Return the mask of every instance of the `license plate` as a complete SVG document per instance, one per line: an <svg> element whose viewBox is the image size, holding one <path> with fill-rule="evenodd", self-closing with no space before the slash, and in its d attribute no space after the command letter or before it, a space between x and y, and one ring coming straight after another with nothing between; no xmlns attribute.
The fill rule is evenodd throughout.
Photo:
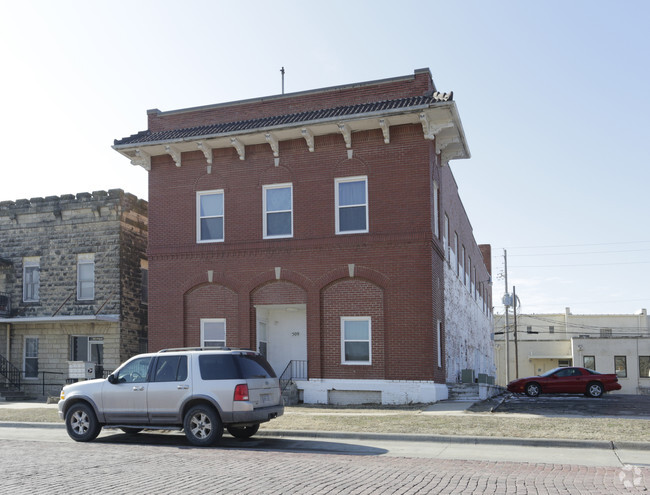
<svg viewBox="0 0 650 495"><path fill-rule="evenodd" d="M266 403L271 402L271 394L261 394L261 401L262 403Z"/></svg>

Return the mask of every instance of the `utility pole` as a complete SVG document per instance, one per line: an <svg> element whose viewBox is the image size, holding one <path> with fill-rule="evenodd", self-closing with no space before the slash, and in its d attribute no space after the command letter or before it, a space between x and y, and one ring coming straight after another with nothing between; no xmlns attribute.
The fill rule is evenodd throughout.
<svg viewBox="0 0 650 495"><path fill-rule="evenodd" d="M515 360L515 379L519 379L518 364L518 351L517 328L517 304L516 289L513 285L513 302L514 324L514 328L513 332L514 336Z"/></svg>
<svg viewBox="0 0 650 495"><path fill-rule="evenodd" d="M505 308L505 327L504 332L505 342L506 358L505 363L506 385L510 382L509 363L510 358L509 345L509 300L508 287L507 264L507 252L504 248L504 257L505 293L503 301Z"/></svg>

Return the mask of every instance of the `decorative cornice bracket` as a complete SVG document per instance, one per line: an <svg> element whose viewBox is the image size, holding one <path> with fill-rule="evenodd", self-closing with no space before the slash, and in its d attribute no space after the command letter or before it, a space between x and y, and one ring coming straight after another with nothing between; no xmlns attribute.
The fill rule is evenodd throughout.
<svg viewBox="0 0 650 495"><path fill-rule="evenodd" d="M384 118L379 120L379 125L382 131L385 145L390 143L390 124L388 120Z"/></svg>
<svg viewBox="0 0 650 495"><path fill-rule="evenodd" d="M266 141L269 143L273 152L274 157L278 158L279 156L279 142L276 136L271 133L266 133L265 136Z"/></svg>
<svg viewBox="0 0 650 495"><path fill-rule="evenodd" d="M150 171L151 169L151 155L140 149L136 149L135 154L136 156L131 159L131 164L135 166L142 166L145 170Z"/></svg>
<svg viewBox="0 0 650 495"><path fill-rule="evenodd" d="M343 136L344 140L345 140L346 148L350 149L352 148L351 137L351 130L349 125L344 123L339 123L338 126L339 130Z"/></svg>
<svg viewBox="0 0 650 495"><path fill-rule="evenodd" d="M231 145L235 148L239 156L240 161L241 160L245 160L245 145L238 139L234 137L233 136L230 140Z"/></svg>
<svg viewBox="0 0 650 495"><path fill-rule="evenodd" d="M427 114L423 112L419 114L419 118L422 125L425 139L431 140L435 139L436 134L437 134L444 129L449 128L454 126L453 122L448 121L442 122L431 122Z"/></svg>
<svg viewBox="0 0 650 495"><path fill-rule="evenodd" d="M212 149L213 149L210 145L203 141L198 141L197 143L198 149L202 151L205 157L208 164L212 164L213 162Z"/></svg>
<svg viewBox="0 0 650 495"><path fill-rule="evenodd" d="M454 144L461 143L460 137L456 136L449 136L444 138L440 137L436 138L436 154L439 154L446 149L449 145Z"/></svg>
<svg viewBox="0 0 650 495"><path fill-rule="evenodd" d="M177 167L181 168L181 151L174 147L170 145L165 145L165 151L171 156Z"/></svg>
<svg viewBox="0 0 650 495"><path fill-rule="evenodd" d="M312 131L311 130L307 128L303 128L302 130L301 128L301 133L307 144L308 148L310 152L314 152L315 148L315 144L314 135Z"/></svg>

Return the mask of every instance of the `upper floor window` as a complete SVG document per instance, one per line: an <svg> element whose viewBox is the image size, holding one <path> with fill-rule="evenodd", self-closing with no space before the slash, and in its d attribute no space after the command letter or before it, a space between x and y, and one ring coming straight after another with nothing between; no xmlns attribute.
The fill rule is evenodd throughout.
<svg viewBox="0 0 650 495"><path fill-rule="evenodd" d="M23 259L23 301L28 302L35 302L39 301L40 271L40 258L36 257L31 257Z"/></svg>
<svg viewBox="0 0 650 495"><path fill-rule="evenodd" d="M197 211L196 215L197 219L197 243L214 242L220 242L224 241L224 194L223 190L216 190L210 191L197 192L197 203L196 205Z"/></svg>
<svg viewBox="0 0 650 495"><path fill-rule="evenodd" d="M447 214L444 215L443 234L443 245L444 255L446 259L449 259L449 218Z"/></svg>
<svg viewBox="0 0 650 495"><path fill-rule="evenodd" d="M148 260L143 259L140 261L141 267L141 302L148 303L148 288L149 284L148 279Z"/></svg>
<svg viewBox="0 0 650 495"><path fill-rule="evenodd" d="M433 183L433 211L434 233L435 237L439 238L440 234L439 233L439 188L438 184L435 180Z"/></svg>
<svg viewBox="0 0 650 495"><path fill-rule="evenodd" d="M264 216L263 218L264 238L281 238L292 237L293 233L293 222L292 207L293 203L292 192L292 183L263 186L263 196Z"/></svg>
<svg viewBox="0 0 650 495"><path fill-rule="evenodd" d="M94 254L79 254L77 258L77 300L92 300L95 298L94 287L95 276L94 271L95 266L94 261Z"/></svg>
<svg viewBox="0 0 650 495"><path fill-rule="evenodd" d="M201 319L201 347L225 347L226 337L226 319Z"/></svg>
<svg viewBox="0 0 650 495"><path fill-rule="evenodd" d="M367 177L349 177L335 180L336 222L336 234L359 233L364 233L368 232L368 204Z"/></svg>

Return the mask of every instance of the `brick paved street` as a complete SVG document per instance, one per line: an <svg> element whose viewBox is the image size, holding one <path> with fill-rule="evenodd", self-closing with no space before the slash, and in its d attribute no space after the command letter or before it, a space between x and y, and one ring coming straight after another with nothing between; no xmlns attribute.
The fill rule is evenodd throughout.
<svg viewBox="0 0 650 495"><path fill-rule="evenodd" d="M106 494L165 493L320 494L338 493L353 494L447 493L480 494L531 493L542 494L592 494L639 493L646 492L650 476L648 467L626 470L616 467L596 467L527 463L470 461L391 457L375 455L348 455L313 452L306 453L250 450L244 448L194 448L180 444L128 443L106 440L85 444L71 442L0 440L0 462L3 470L2 493L19 494L99 493Z"/></svg>

